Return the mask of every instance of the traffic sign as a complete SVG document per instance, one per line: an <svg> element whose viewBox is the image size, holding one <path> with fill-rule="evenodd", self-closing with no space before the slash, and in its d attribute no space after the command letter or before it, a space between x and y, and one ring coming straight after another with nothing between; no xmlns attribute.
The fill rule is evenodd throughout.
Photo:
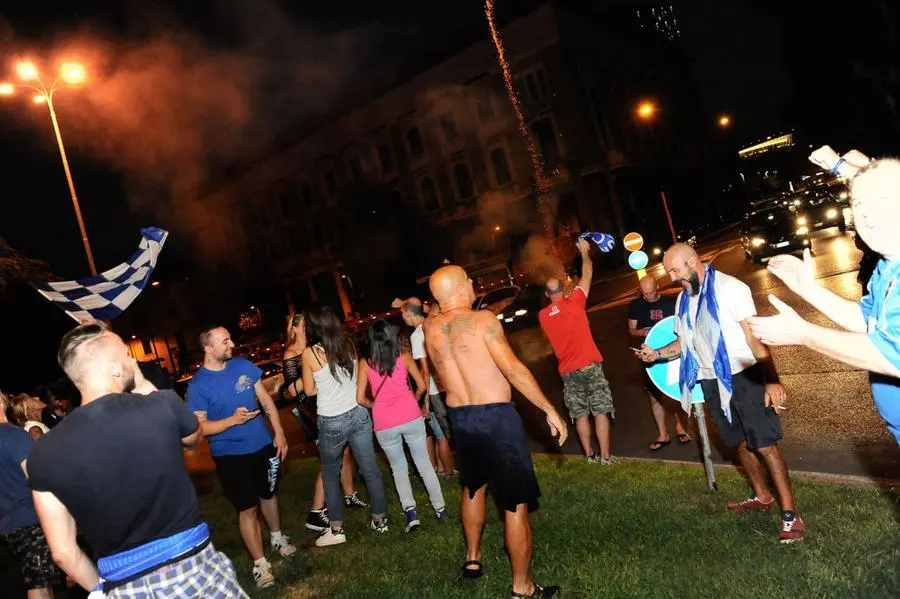
<svg viewBox="0 0 900 599"><path fill-rule="evenodd" d="M647 373L654 385L666 395L680 402L681 394L679 382L680 372L680 358L665 362L658 362L647 366ZM654 349L659 349L676 340L675 329L676 316L670 316L658 322L650 331L646 338L645 344ZM692 391L692 403L703 403L704 399L701 386L698 382Z"/></svg>
<svg viewBox="0 0 900 599"><path fill-rule="evenodd" d="M643 238L640 234L635 232L631 232L624 237L623 242L625 249L632 252L640 250L642 247L644 242Z"/></svg>
<svg viewBox="0 0 900 599"><path fill-rule="evenodd" d="M643 269L647 266L649 262L649 258L645 252L639 250L633 252L629 255L628 260L629 266L635 270L639 270Z"/></svg>

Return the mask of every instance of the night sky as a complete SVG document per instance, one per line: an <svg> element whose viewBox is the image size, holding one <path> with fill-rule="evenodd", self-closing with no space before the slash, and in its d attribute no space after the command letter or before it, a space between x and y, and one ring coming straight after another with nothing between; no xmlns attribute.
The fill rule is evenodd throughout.
<svg viewBox="0 0 900 599"><path fill-rule="evenodd" d="M129 131L125 139L138 143L145 130L184 126L184 121L169 121L160 114L178 114L195 106L202 121L204 98L185 94L191 101L180 104L181 95L212 69L214 82L234 80L234 95L247 101L238 109L224 109L228 118L239 112L239 122L221 133L241 142L218 155L196 159L196 148L173 148L163 142L155 155L135 154L120 144L127 143L107 133L128 121L125 114L102 129L87 122L98 108L84 109L95 89L61 92L55 101L99 269L113 265L132 252L141 225L167 223L163 198L179 173L156 168L175 153L182 164L200 162L203 170L226 163L311 113L321 110L358 86L362 71L389 78L392 66L409 53L467 21L483 19L482 4L475 0L433 3L383 2L304 3L232 1L156 2L123 2L72 0L50 15L37 3L23 3L0 17L1 51L11 60L24 53L39 58L76 40L74 48L88 40L104 39L101 78L122 67L120 57L163 39L185 50L171 76L177 78L184 64L200 63L190 80L174 82L171 94L152 104L156 86L133 78L125 81L140 90L141 98L127 97L129 102L151 103L138 112L145 121ZM728 134L749 140L780 130L789 83L782 62L782 31L777 16L762 13L743 0L693 1L676 3L685 45L696 61L696 78L710 118L725 110L734 117L735 129ZM20 98L0 103L0 155L8 175L6 204L0 234L22 252L49 262L54 273L67 277L84 274L84 261L66 185L46 111ZM286 64L313 82L282 90L283 73L277 69ZM230 73L221 60L240 60L245 54L254 58L252 77L245 77L240 67ZM196 146L221 145L221 139L210 138L212 126L200 130ZM327 72L318 72L310 65L326 55L338 56ZM143 139L151 148L155 140Z"/></svg>

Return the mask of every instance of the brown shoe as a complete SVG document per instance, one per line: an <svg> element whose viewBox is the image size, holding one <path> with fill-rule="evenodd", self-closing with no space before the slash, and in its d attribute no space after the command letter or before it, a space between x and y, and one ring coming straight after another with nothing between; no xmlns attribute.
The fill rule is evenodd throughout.
<svg viewBox="0 0 900 599"><path fill-rule="evenodd" d="M754 496L739 502L731 503L727 504L727 510L735 512L743 512L752 510L767 511L776 505L774 497L769 503L764 503L755 496Z"/></svg>

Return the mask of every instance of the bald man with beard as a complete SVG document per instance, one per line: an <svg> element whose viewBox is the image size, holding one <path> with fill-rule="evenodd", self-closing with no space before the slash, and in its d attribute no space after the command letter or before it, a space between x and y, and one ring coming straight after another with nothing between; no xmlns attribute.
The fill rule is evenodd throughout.
<svg viewBox="0 0 900 599"><path fill-rule="evenodd" d="M513 598L543 598L557 596L560 587L541 587L531 579L532 540L529 513L540 494L522 422L511 401L511 385L517 389L526 399L545 413L550 430L562 446L567 436L566 424L544 395L530 372L514 354L495 315L486 310L476 312L471 309L475 296L471 280L461 267L450 265L439 268L430 278L430 290L440 306L440 314L426 319L424 324L427 351L447 391L447 405L455 438L462 491L461 509L467 553L461 576L475 579L482 575L481 540L485 519L485 489L490 484L497 502L504 511L506 545L511 561Z"/></svg>

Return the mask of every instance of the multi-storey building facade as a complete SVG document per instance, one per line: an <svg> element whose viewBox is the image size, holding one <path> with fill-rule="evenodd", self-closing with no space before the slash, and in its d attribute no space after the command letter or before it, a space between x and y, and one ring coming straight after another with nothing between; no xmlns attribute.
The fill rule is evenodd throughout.
<svg viewBox="0 0 900 599"><path fill-rule="evenodd" d="M272 265L280 285L302 303L308 294L329 295L341 285L341 248L353 217L347 191L368 183L378 184L399 206L419 212L430 226L443 229L452 243L445 258L467 266L506 260L516 245L538 228L533 169L506 92L494 48L484 26L484 37L354 107L310 124L240 174L221 181L194 201L178 202L187 210L202 210L205 218L184 219L195 223L194 235L222 235L230 241L216 256L225 261L229 272L244 273L260 264ZM703 120L690 76L690 62L665 32L635 27L635 19L620 19L613 10L584 8L580 2L533 3L532 9L502 24L502 34L529 130L550 174L555 215L561 225L622 233L627 229L668 231L659 201L659 185L666 184L676 217L681 205L701 198L688 194L705 159ZM650 123L635 118L634 109L641 100L652 101L659 111Z"/></svg>

